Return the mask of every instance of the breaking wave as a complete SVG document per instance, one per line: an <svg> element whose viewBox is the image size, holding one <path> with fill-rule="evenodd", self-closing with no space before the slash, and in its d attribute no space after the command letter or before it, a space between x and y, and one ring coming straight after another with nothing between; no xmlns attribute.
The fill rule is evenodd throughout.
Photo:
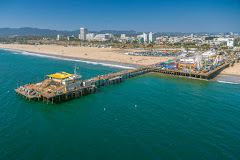
<svg viewBox="0 0 240 160"><path fill-rule="evenodd" d="M234 84L240 84L240 83L229 82L225 81L217 81L221 83Z"/></svg>
<svg viewBox="0 0 240 160"><path fill-rule="evenodd" d="M228 75L218 75L216 79L217 82L231 84L240 84L240 76Z"/></svg>

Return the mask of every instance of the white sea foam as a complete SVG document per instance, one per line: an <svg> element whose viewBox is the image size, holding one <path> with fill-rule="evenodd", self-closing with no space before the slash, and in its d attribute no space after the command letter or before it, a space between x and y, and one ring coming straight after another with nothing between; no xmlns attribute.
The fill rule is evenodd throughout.
<svg viewBox="0 0 240 160"><path fill-rule="evenodd" d="M19 54L33 56L41 57L46 58L56 59L68 61L73 61L85 63L90 64L96 65L100 65L110 67L119 68L130 69L134 69L136 68L124 65L113 63L103 62L97 61L83 60L71 58L59 56L50 55L42 54L31 52L17 50L11 49L5 49L3 50L8 50L13 52L15 54Z"/></svg>
<svg viewBox="0 0 240 160"><path fill-rule="evenodd" d="M238 83L230 82L226 81L217 81L221 83L234 84L240 84Z"/></svg>
<svg viewBox="0 0 240 160"><path fill-rule="evenodd" d="M240 76L228 75L219 75L216 77L216 81L217 81L221 83L234 84L240 84Z"/></svg>

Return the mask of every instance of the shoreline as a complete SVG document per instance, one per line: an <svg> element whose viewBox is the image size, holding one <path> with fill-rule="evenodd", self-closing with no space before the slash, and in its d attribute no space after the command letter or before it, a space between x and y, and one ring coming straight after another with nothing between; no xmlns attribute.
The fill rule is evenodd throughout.
<svg viewBox="0 0 240 160"><path fill-rule="evenodd" d="M225 76L223 75L229 76L233 76L240 77L240 74L228 73L221 73L218 75L222 75Z"/></svg>
<svg viewBox="0 0 240 160"><path fill-rule="evenodd" d="M238 62L239 63L234 63L234 65L232 66L230 66L222 71L221 71L220 75L229 75L236 76L240 76L240 63Z"/></svg>
<svg viewBox="0 0 240 160"><path fill-rule="evenodd" d="M63 46L47 45L33 45L11 44L0 44L0 48L5 49L10 49L24 51L37 53L42 54L52 55L66 57L77 58L89 60L95 60L120 63L125 64L138 65L142 66L146 66L166 61L170 59L173 59L175 57L163 57L143 56L139 56L125 55L125 53L138 51L140 50L129 49L125 49L105 48L83 47L70 46L68 47Z"/></svg>
<svg viewBox="0 0 240 160"><path fill-rule="evenodd" d="M19 54L27 56L35 56L41 58L46 58L58 60L70 61L74 62L91 64L92 65L100 65L113 68L120 68L123 70L128 70L135 69L138 67L142 67L142 66L131 64L116 62L107 61L97 60L88 59L78 58L66 56L57 55L49 54L45 54L33 52L29 52L27 51L14 49L0 48L0 49L13 52L11 53L14 54ZM221 83L236 84L240 84L240 75L221 73L213 79L211 80L203 80L206 81L216 81ZM186 78L198 80L202 80L204 79L191 78L182 76L178 76L178 78ZM168 76L169 75L163 74L164 75Z"/></svg>
<svg viewBox="0 0 240 160"><path fill-rule="evenodd" d="M15 49L3 48L0 47L0 50L6 50L18 52L26 52L42 55L46 55L58 57L67 58L72 58L72 60L82 60L84 63L84 61L95 62L103 62L101 63L107 62L111 63L122 64L128 66L126 65L131 65L137 67L137 66L141 67L139 66L143 66L145 65L141 65L130 63L126 63L114 61L104 60L91 59L87 58L81 58L75 57L64 55L58 55L45 53L39 52L35 52L24 50ZM49 58L51 58L50 56Z"/></svg>
<svg viewBox="0 0 240 160"><path fill-rule="evenodd" d="M17 52L14 54L20 54L29 56L33 56L45 58L56 59L60 60L71 61L75 62L91 64L95 65L99 65L111 67L115 68L132 69L139 67L144 67L141 65L132 64L117 62L108 61L98 60L88 59L72 57L59 55L48 54L33 52L26 51L24 50L12 49L4 48L0 48L0 50L4 50L8 51ZM30 53L28 54L24 54L24 52Z"/></svg>
<svg viewBox="0 0 240 160"><path fill-rule="evenodd" d="M213 80L221 83L234 84L238 84L239 86L240 82L240 75L231 75L227 74L229 75L225 74L219 74L218 76L213 79Z"/></svg>
<svg viewBox="0 0 240 160"><path fill-rule="evenodd" d="M163 57L141 56L135 56L125 55L124 52L127 53L125 52L136 51L132 49L120 49L104 48L82 47L71 46L69 47L50 45L39 45L5 44L0 44L0 49L20 51L25 52L23 51L44 55L54 56L58 57L73 58L84 61L85 60L101 62L117 63L125 65L125 66L132 65L135 67L140 66L138 67L151 65L153 64L166 61L170 59L173 59L175 57ZM234 66L229 67L223 70L219 75L227 75L240 76L240 63L235 63Z"/></svg>

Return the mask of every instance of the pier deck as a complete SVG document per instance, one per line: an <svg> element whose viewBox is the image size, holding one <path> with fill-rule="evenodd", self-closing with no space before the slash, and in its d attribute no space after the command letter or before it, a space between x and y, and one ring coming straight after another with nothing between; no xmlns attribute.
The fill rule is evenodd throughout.
<svg viewBox="0 0 240 160"><path fill-rule="evenodd" d="M21 95L30 101L31 99L38 100L38 101L43 100L43 104L46 100L47 104L52 101L52 105L55 102L59 102L66 101L70 99L76 98L95 92L98 87L106 85L110 85L119 83L126 79L130 78L147 73L152 72L181 76L198 78L199 79L210 79L217 74L221 70L229 66L229 62L222 65L209 72L204 73L200 73L196 71L192 72L186 72L178 70L169 70L152 66L145 67L129 70L122 71L115 73L111 73L102 75L89 79L82 81L86 83L90 81L90 85L86 86L77 87L72 90L68 91L63 91L63 86L58 87L50 85L51 81L52 80L46 79L46 80L42 82L42 86L41 87L37 87L38 83L25 85L28 90L28 91L24 90L20 88L15 89L16 93ZM52 90L49 93L48 90Z"/></svg>

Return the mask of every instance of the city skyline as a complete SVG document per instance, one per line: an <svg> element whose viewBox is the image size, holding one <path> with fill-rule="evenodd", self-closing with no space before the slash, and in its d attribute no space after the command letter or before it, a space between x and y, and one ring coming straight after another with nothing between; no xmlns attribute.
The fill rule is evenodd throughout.
<svg viewBox="0 0 240 160"><path fill-rule="evenodd" d="M82 1L78 2L73 0L68 2L60 1L43 1L36 3L27 0L20 3L15 0L10 1L0 1L0 15L1 21L0 28L8 27L12 28L31 27L44 29L63 30L76 30L82 27L88 28L90 31L111 30L133 30L139 32L222 32L239 32L239 28L240 22L236 20L240 18L240 2L236 0L232 0L228 1L224 0L198 1L182 1L172 0L167 2L165 1L150 1L146 2L142 1L100 1L92 1L88 2Z"/></svg>

